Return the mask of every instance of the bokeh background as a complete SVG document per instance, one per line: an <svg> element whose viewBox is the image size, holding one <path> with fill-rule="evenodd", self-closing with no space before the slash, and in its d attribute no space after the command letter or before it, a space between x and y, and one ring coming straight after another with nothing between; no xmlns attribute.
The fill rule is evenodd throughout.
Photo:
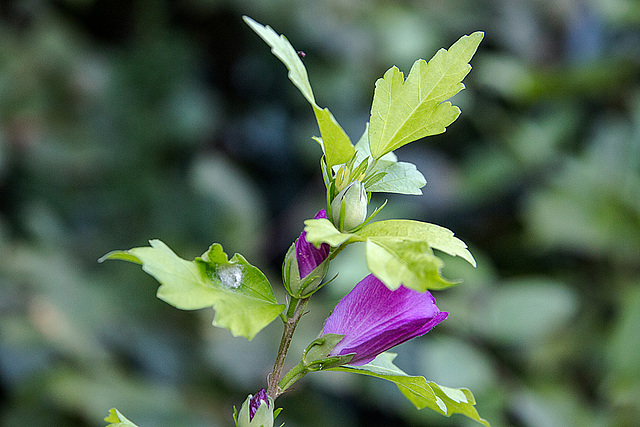
<svg viewBox="0 0 640 427"><path fill-rule="evenodd" d="M144 246L150 238L160 238L187 260L202 254L212 242L221 242L229 253L240 252L268 274L282 300L279 271L286 248L325 200L312 109L287 79L285 68L240 18L244 13L286 34L305 59L319 105L328 106L354 141L358 139L367 121L375 80L394 64L407 73L415 58L430 58L435 51L478 29L487 32L463 91L454 98L464 113L445 133L397 150L400 159L415 162L428 181L423 197L391 196L381 216L417 219L444 225L467 243L479 261L476 270L444 255L448 277L465 279L462 286L436 294L440 308L451 312L450 318L426 336L399 347L397 363L403 370L453 387L469 387L476 395L478 411L495 426L640 426L640 4L633 0L406 0L246 1L5 0L0 3L0 426L101 426L109 408L116 407L140 426L225 426L231 423L231 408L265 385L282 329L276 321L251 342L210 326L213 311L180 312L155 298L156 282L134 265L114 261L98 265L97 259L110 250ZM462 415L446 419L427 410L416 411L390 383L343 374L323 373L308 376L277 402L285 408L278 420L289 426L473 426ZM340 278L316 296L292 347L290 365L316 333L331 307L366 272L360 247L353 246L334 262Z"/></svg>

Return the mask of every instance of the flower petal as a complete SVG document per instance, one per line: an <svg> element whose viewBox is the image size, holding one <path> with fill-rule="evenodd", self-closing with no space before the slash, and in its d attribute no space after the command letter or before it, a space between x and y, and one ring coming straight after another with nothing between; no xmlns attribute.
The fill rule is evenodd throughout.
<svg viewBox="0 0 640 427"><path fill-rule="evenodd" d="M258 393L252 397L250 401L249 410L250 420L252 420L256 413L258 409L263 403L269 404L267 394L263 387Z"/></svg>
<svg viewBox="0 0 640 427"><path fill-rule="evenodd" d="M403 287L391 292L376 276L370 275L356 285L356 287L339 302L327 320L322 332L345 335L344 339L331 351L332 355L356 354L349 364L354 365L366 364L379 354L412 338L423 335L447 317L448 313L439 311L434 298L429 292L422 293Z"/></svg>
<svg viewBox="0 0 640 427"><path fill-rule="evenodd" d="M318 248L306 240L306 232L303 231L295 243L296 257L298 265L300 278L303 279L308 275L329 256L330 247L328 244L324 243ZM327 218L326 211L323 209L318 212L314 218L314 219Z"/></svg>

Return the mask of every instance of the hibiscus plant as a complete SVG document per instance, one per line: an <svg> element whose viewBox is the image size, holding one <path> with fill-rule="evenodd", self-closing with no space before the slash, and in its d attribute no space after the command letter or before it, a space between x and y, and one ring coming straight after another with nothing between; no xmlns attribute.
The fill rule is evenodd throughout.
<svg viewBox="0 0 640 427"><path fill-rule="evenodd" d="M321 168L326 188L326 207L304 223L304 230L291 246L285 257L282 272L283 284L288 294L286 304L278 303L268 278L239 253L230 258L216 242L201 256L192 261L182 259L160 240L151 240L150 246L111 252L100 260L118 259L137 263L160 283L157 297L178 309L189 310L214 307L213 325L250 340L268 324L279 318L285 326L273 369L264 388L249 396L233 417L237 426L272 426L279 411L275 406L275 399L310 372L335 371L372 376L395 383L402 394L419 409L427 407L446 416L458 413L489 426L476 410L474 397L468 389L441 386L420 376L410 376L393 364L395 354L386 351L410 339L423 335L448 317L448 313L439 310L430 290L440 290L459 284L440 275L444 263L434 250L461 257L475 266L475 261L465 244L448 229L432 224L410 220L372 221L383 205L370 213L369 204L373 191L417 195L427 182L413 164L399 161L392 151L421 138L442 133L460 115L460 109L446 101L465 87L461 82L471 69L469 63L483 37L482 31L462 37L447 50L441 49L428 61L417 59L406 78L396 67L390 68L375 84L370 120L355 146L329 110L317 105L302 58L285 37L245 16L244 21L271 47L273 54L287 66L289 78L311 105L318 123L320 136L315 138L322 149ZM367 266L371 273L357 284L336 306L319 331L318 337L306 347L298 364L286 371L285 359L296 328L313 294L332 280L325 280L330 262L349 244L364 243ZM134 426L119 412L113 408L105 420L113 426Z"/></svg>

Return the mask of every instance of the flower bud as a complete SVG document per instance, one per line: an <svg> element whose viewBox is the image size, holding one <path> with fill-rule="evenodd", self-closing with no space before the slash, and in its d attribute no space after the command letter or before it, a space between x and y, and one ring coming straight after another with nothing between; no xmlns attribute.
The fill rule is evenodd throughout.
<svg viewBox="0 0 640 427"><path fill-rule="evenodd" d="M272 399L268 397L265 390L261 389L255 396L249 395L243 404L238 415L237 424L238 427L273 427L274 421L273 411L274 403Z"/></svg>
<svg viewBox="0 0 640 427"><path fill-rule="evenodd" d="M284 284L289 294L297 298L307 297L317 289L326 275L328 269L329 261L330 246L324 243L318 248L306 240L306 232L302 232L299 237L286 254L283 266L283 276ZM326 218L326 214L325 210L321 210L313 219Z"/></svg>
<svg viewBox="0 0 640 427"><path fill-rule="evenodd" d="M354 181L346 187L335 197L331 203L331 208L334 224L340 231L353 229L362 223L366 219L367 213L368 198L363 184L359 181Z"/></svg>

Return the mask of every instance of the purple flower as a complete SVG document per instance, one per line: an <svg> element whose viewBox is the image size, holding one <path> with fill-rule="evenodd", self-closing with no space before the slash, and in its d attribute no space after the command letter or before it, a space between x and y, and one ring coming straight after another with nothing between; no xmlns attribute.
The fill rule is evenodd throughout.
<svg viewBox="0 0 640 427"><path fill-rule="evenodd" d="M422 293L401 286L398 290L391 291L374 275L369 275L357 284L352 291L340 301L326 321L323 330L323 334L331 333L345 336L330 353L330 355L343 355L356 353L349 365L362 365L369 362L382 352L418 336L424 335L436 325L448 317L448 313L439 311L433 296L427 291Z"/></svg>
<svg viewBox="0 0 640 427"><path fill-rule="evenodd" d="M269 403L267 394L264 388L251 398L249 408L249 416L252 421L259 407L264 403L269 407Z"/></svg>
<svg viewBox="0 0 640 427"><path fill-rule="evenodd" d="M299 274L300 279L304 279L329 256L330 246L325 243L321 244L320 248L317 248L311 243L306 240L306 232L303 231L295 243L295 251ZM313 219L327 218L326 212L323 208L316 215Z"/></svg>

